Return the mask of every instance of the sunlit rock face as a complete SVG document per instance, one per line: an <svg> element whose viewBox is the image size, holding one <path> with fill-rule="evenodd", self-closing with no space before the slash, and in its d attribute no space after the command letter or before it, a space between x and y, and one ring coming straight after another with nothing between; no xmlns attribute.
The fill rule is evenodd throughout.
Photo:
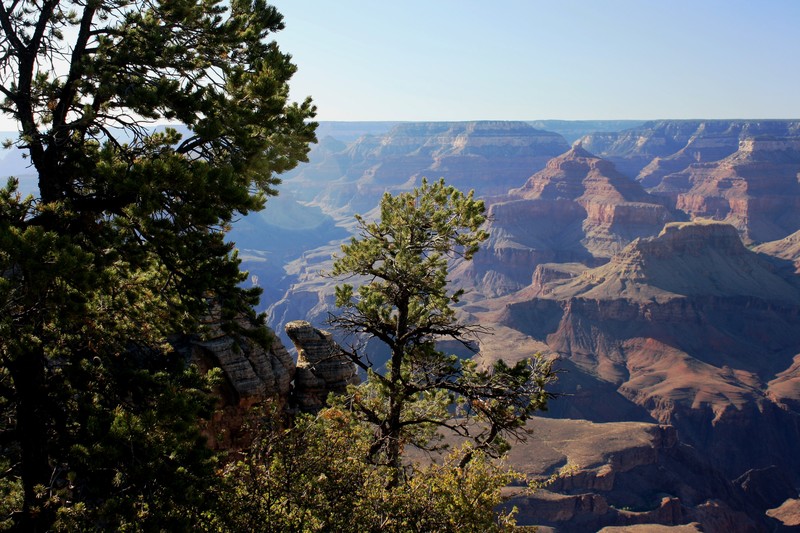
<svg viewBox="0 0 800 533"><path fill-rule="evenodd" d="M510 195L528 199L544 201L572 200L583 208L585 215L581 223L583 235L582 244L595 257L609 257L620 250L635 237L656 235L666 223L674 220L674 216L663 204L662 200L645 192L640 185L620 174L612 164L586 151L581 145L576 145L568 152L550 161L545 169L535 174L521 188L510 191Z"/></svg>
<svg viewBox="0 0 800 533"><path fill-rule="evenodd" d="M329 393L345 394L348 385L360 383L356 365L344 354L327 331L317 329L305 321L292 321L285 325L287 334L294 344L298 354L293 395L292 400L301 411L312 412L324 406Z"/></svg>
<svg viewBox="0 0 800 533"><path fill-rule="evenodd" d="M754 247L754 251L786 260L791 261L794 266L795 272L800 274L800 229L784 238L774 241L766 242Z"/></svg>
<svg viewBox="0 0 800 533"><path fill-rule="evenodd" d="M595 266L604 262L636 237L656 235L668 221L675 220L676 215L665 206L663 200L644 191L640 185L619 173L611 163L595 156L577 145L564 154L550 160L544 169L531 175L522 186L511 190L506 197L494 199L489 208L489 240L471 265L466 265L463 272L457 269L459 280L468 277L486 295L502 295L527 286L538 264L555 262L580 262Z"/></svg>
<svg viewBox="0 0 800 533"><path fill-rule="evenodd" d="M783 238L792 233L800 226L800 183L797 178L800 171L800 139L764 140L748 139L740 142L738 150L724 159L714 163L696 164L679 173L665 177L660 190L664 194L675 198L677 208L687 213L693 218L708 218L725 221L736 227L747 242L766 242Z"/></svg>

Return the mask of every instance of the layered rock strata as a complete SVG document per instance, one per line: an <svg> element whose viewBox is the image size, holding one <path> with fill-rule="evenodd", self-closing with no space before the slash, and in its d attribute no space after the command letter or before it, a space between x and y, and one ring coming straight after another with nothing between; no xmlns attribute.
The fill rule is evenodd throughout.
<svg viewBox="0 0 800 533"><path fill-rule="evenodd" d="M329 332L315 328L307 321L293 321L286 324L286 332L296 347L298 355L292 399L300 410L307 412L313 412L323 407L330 393L345 394L348 385L360 382L356 366L333 340Z"/></svg>
<svg viewBox="0 0 800 533"><path fill-rule="evenodd" d="M424 177L434 180L441 177L463 190L474 189L479 196L503 194L535 171L543 167L547 160L567 150L569 146L561 135L536 129L524 122L502 121L468 122L400 123L384 135L365 135L337 153L325 152L317 161L285 178L285 186L296 194L323 206L328 211L364 213L374 208L385 191L395 192L410 189ZM296 190L295 184L316 183L317 187ZM322 183L320 176L329 178Z"/></svg>
<svg viewBox="0 0 800 533"><path fill-rule="evenodd" d="M717 163L696 164L679 173L666 176L656 191L675 199L677 208L687 213L693 218L709 218L725 221L735 226L748 242L765 242L783 238L800 228L800 183L797 178L800 173L800 139L748 139L740 142L738 151Z"/></svg>
<svg viewBox="0 0 800 533"><path fill-rule="evenodd" d="M661 200L646 193L642 187L619 173L612 164L588 152L577 144L567 153L550 161L544 170L532 176L523 187L510 191L512 196L543 201L572 200L586 212L582 224L583 238L581 242L594 257L610 257L630 241L637 237L657 234L665 223L675 219Z"/></svg>
<svg viewBox="0 0 800 533"><path fill-rule="evenodd" d="M204 372L216 367L222 370L224 382L217 387L218 406L206 429L209 444L215 448L235 448L246 444L248 437L244 424L252 407L268 401L277 402L279 408L287 404L295 374L295 362L280 340L274 335L268 350L245 337L235 337L221 330L220 310L215 305L206 322L206 331L202 339L195 339L181 348L188 352L188 357ZM240 319L240 327L254 327L245 319Z"/></svg>
<svg viewBox="0 0 800 533"><path fill-rule="evenodd" d="M203 338L175 344L204 372L217 368L221 369L224 380L215 391L219 399L217 409L204 430L213 448L237 448L247 445L249 435L245 426L253 407L269 403L274 404L278 413L287 408L298 409L304 412L313 412L323 407L330 393L344 394L348 385L360 383L356 367L332 339L330 333L315 328L305 321L294 321L287 324L286 330L297 351L297 362L275 335L267 349L242 336L234 336L223 331L220 325L219 308L215 307L206 322L206 330ZM240 319L240 327L255 326L244 319Z"/></svg>
<svg viewBox="0 0 800 533"><path fill-rule="evenodd" d="M800 122L783 120L664 120L646 122L640 126L616 132L594 133L583 137L579 140L588 150L614 163L620 171L631 178L637 178L647 189L657 186L665 176L686 169L690 164L718 161L737 151L739 141L765 136L780 137L800 137Z"/></svg>
<svg viewBox="0 0 800 533"><path fill-rule="evenodd" d="M459 279L467 276L475 280L485 295L507 294L528 284L536 266L541 263L562 262L581 262L595 267L619 251L634 238L658 234L666 222L674 220L674 215L663 205L661 200L648 194L636 183L617 172L612 164L592 155L577 144L567 152L549 161L545 169L532 175L522 187L510 191L507 197L494 200L489 209L489 239L484 250L477 255L468 273L457 271Z"/></svg>

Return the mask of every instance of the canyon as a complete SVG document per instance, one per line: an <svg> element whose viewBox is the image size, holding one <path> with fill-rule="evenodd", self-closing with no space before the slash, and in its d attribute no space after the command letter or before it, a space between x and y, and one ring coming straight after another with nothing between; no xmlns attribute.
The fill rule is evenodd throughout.
<svg viewBox="0 0 800 533"><path fill-rule="evenodd" d="M252 283L265 289L262 304L281 344L305 351L291 324L303 319L313 331L323 330L333 307L335 280L323 275L342 242L352 233L355 212L371 218L382 194L411 190L424 177L444 180L487 201L490 239L472 262L453 261L450 282L466 291L458 313L493 330L479 340L476 359L487 364L501 357L510 363L537 353L557 359L559 396L532 426L533 438L512 448L510 463L532 475L556 480L533 494L510 488L509 497L520 510L520 523L542 526L544 531L636 531L646 523L677 531L789 531L795 524L800 481L800 297L800 121L697 120L610 124L553 122L562 132L550 131L545 122L389 123L323 123L308 163L285 175L280 197L269 201L266 211L238 220L231 233ZM293 382L312 383L301 401L314 408L324 387L317 377ZM355 379L348 369L339 368L332 388ZM270 368L284 368L285 354L268 357ZM314 342L344 341L334 335Z"/></svg>

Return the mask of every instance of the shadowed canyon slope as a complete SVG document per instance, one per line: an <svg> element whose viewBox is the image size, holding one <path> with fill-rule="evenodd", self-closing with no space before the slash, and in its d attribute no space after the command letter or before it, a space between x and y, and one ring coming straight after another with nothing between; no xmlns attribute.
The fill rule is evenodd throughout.
<svg viewBox="0 0 800 533"><path fill-rule="evenodd" d="M561 397L551 403L550 418L588 419L578 438L603 443L607 423L645 424L623 430L669 426L676 443L673 451L658 451L659 460L638 471L630 487L642 487L650 499L635 502L601 488L601 481L557 487L536 505L575 512L573 519L538 522L561 531L623 526L650 523L725 531L742 511L757 529L778 527L767 511L791 522L794 498L783 506L773 498L744 510L738 477L762 480L774 465L790 488L780 495L796 498L800 479L800 316L799 239L800 225L800 121L658 121L617 132L575 134L580 140L571 149L563 137L516 122L396 124L385 133L369 132L355 140L326 138L314 149L311 162L288 175L283 186L295 201L291 216L308 223L315 240L303 241L301 234L269 251L248 238L247 267L272 263L273 269L261 276L268 295L272 325L279 333L287 322L301 318L321 327L332 308L335 281L320 275L351 228L354 211L370 216L381 194L411 189L423 177L445 179L486 199L491 219L488 224L491 237L472 264L454 262L451 280L467 289L460 312L495 331L481 339L479 360L518 360L539 351L559 359ZM710 484L691 499L666 472L693 472L698 469ZM538 460L543 449L534 441L516 446L511 459L517 464ZM553 441L574 430L552 422ZM533 501L520 506L536 517ZM620 448L607 457L627 454ZM257 235L258 223L247 230Z"/></svg>
<svg viewBox="0 0 800 533"><path fill-rule="evenodd" d="M520 509L520 524L543 526L566 532L595 532L604 527L620 527L647 524L651 527L642 531L654 531L653 525L697 527L694 531L752 532L766 530L760 516L764 510L779 506L796 494L792 486L780 473L773 470L759 471L742 480L729 481L693 448L679 442L675 429L669 426L635 422L595 423L579 420L534 418L529 425L533 430L530 448L513 447L509 459L526 474L539 478L558 477L543 489L527 495L512 487L507 489L513 505ZM763 498L754 498L753 493L762 494ZM536 454L527 452L534 447Z"/></svg>

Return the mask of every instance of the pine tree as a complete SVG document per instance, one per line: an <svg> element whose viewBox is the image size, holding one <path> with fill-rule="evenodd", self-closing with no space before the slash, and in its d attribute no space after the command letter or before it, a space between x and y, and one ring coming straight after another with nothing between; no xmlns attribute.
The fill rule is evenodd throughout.
<svg viewBox="0 0 800 533"><path fill-rule="evenodd" d="M471 260L488 234L481 228L486 219L484 203L440 181L431 184L423 180L421 186L406 194L382 196L379 220L371 222L357 215L360 234L342 247L342 255L336 258L331 275L346 278L356 277L359 287L347 282L336 288L336 304L342 311L329 321L341 331L359 336L365 342L376 340L388 347L389 359L384 369L377 367L365 351L354 343L348 354L368 375L366 383L352 389L347 401L359 416L374 427L375 437L369 453L372 460L394 468L390 486L399 482L404 447L411 445L425 449L436 449L439 431L444 429L472 440L476 448L496 457L506 449L506 436L524 437L524 422L537 410L545 409L552 394L545 388L555 378L551 363L537 357L509 366L501 360L488 369L479 368L475 361L444 352L437 343L448 339L469 346L485 328L460 321L455 307L464 291L451 289L448 270L451 259ZM473 455L466 453L461 462L466 465Z"/></svg>
<svg viewBox="0 0 800 533"><path fill-rule="evenodd" d="M233 316L251 314L259 293L240 288L239 261L223 235L234 217L262 207L278 182L277 175L305 159L309 142L314 141L313 105L288 101L288 82L296 68L269 36L283 28L282 15L261 0L93 0L89 2L49 0L3 0L0 10L0 112L16 120L20 134L5 145L25 151L38 178L38 194L23 199L13 178L0 192L0 459L3 471L0 486L7 526L26 531L87 528L181 530L198 518L215 461L198 432L198 419L211 409L206 384L169 342L177 336L202 335L201 321L212 299L222 305L230 332L264 339L264 330L238 331ZM186 127L183 135L171 127L156 132L148 125L157 120L175 121Z"/></svg>

